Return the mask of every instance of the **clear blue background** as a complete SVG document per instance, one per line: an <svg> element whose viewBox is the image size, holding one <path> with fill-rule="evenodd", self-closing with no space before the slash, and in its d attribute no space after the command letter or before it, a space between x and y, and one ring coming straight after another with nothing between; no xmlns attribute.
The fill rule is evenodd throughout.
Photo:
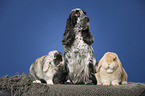
<svg viewBox="0 0 145 96"><path fill-rule="evenodd" d="M60 51L60 52L64 53L63 46L61 43L66 24L67 19L71 10L75 8L80 8L87 12L87 15L90 19L90 29L96 41L92 45L94 50L96 59L99 61L104 54L104 53L109 51L117 53L121 61L123 66L128 74L128 82L141 82L145 83L145 0L50 0L52 1L46 0L0 0L0 77L8 74L12 77L17 71L21 74L24 72L28 73L30 65L39 57L44 56L42 55L47 55L49 51L56 50Z"/></svg>

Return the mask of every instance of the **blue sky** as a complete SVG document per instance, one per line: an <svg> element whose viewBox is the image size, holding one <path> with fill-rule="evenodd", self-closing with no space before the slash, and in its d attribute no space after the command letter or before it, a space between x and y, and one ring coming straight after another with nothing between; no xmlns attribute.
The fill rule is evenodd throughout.
<svg viewBox="0 0 145 96"><path fill-rule="evenodd" d="M92 45L94 50L97 61L104 55L104 53L109 51L117 53L122 63L122 65L126 71L128 75L128 82L141 82L145 83L145 0L50 0L52 1L46 0L0 0L0 77L8 74L12 77L17 72L21 74L24 72L28 73L30 65L39 57L44 56L42 55L47 55L49 51L56 50L60 51L60 52L64 53L63 46L61 43L66 24L67 19L71 10L75 8L80 8L87 12L87 15L90 19L90 30L96 41Z"/></svg>

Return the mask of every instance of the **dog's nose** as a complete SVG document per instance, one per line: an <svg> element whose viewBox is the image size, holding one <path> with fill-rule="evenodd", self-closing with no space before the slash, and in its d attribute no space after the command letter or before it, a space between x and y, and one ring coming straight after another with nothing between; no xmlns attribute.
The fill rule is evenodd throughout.
<svg viewBox="0 0 145 96"><path fill-rule="evenodd" d="M91 20L87 17L85 17L85 21L89 22Z"/></svg>

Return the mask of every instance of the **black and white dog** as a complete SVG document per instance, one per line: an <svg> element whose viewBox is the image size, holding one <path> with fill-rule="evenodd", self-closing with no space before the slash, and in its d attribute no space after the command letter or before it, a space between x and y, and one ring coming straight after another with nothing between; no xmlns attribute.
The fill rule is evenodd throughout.
<svg viewBox="0 0 145 96"><path fill-rule="evenodd" d="M89 21L90 21L88 17L86 16L86 12L78 8L72 10L70 14L68 20L67 18L67 22L64 34L63 33L63 38L62 43L64 46L65 65L67 66L68 70L68 80L73 84L96 84L97 82L94 75L95 71L95 67L97 67L97 63L95 58L94 56L94 52L92 47L91 46L91 45L94 41L94 39L89 29Z"/></svg>

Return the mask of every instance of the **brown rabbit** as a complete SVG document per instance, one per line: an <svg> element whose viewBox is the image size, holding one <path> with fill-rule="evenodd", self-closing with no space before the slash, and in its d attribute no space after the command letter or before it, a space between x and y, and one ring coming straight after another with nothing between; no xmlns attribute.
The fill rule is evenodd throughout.
<svg viewBox="0 0 145 96"><path fill-rule="evenodd" d="M106 52L108 53L105 53L103 57L101 59L98 64L97 73L95 74L97 81L97 85L103 85L101 84L106 85L116 85L123 84L127 84L127 74L122 66L120 61L116 53L110 52Z"/></svg>

